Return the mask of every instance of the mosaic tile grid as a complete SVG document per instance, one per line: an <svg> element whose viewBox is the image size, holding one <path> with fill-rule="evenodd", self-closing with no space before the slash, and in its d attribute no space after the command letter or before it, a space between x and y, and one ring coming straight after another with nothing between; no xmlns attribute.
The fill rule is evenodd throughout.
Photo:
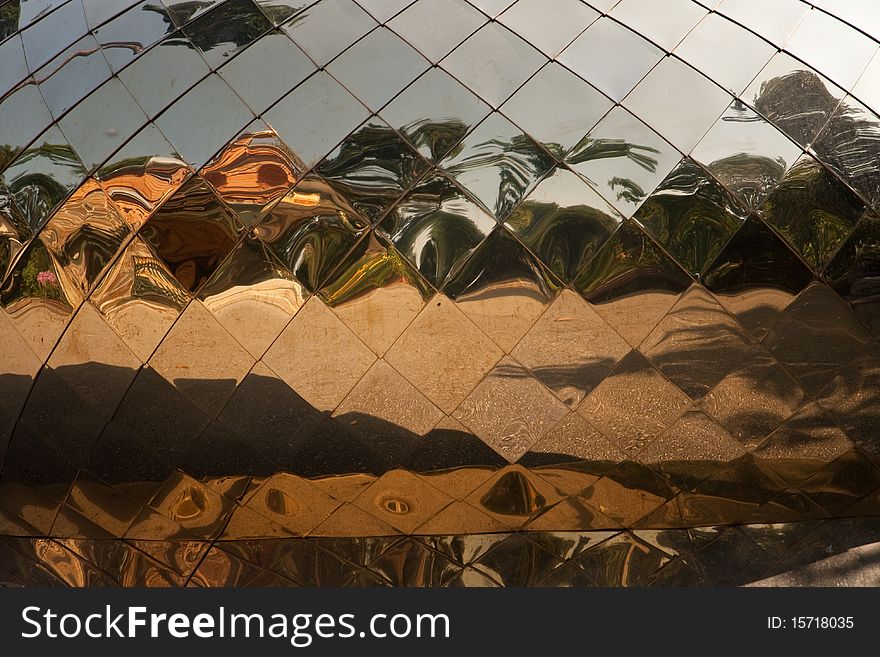
<svg viewBox="0 0 880 657"><path fill-rule="evenodd" d="M880 322L878 313L880 9L789 0L769 10L752 0L670 1L660 17L642 0L555 3L552 13L539 1L226 0L202 3L5 0L0 7L0 532L25 558L45 564L53 551L80 555L65 542L107 540L106 546L216 544L253 540L323 537L456 536L513 532L519 542L557 532L677 531L874 517L880 509ZM118 582L111 566L91 564Z"/></svg>

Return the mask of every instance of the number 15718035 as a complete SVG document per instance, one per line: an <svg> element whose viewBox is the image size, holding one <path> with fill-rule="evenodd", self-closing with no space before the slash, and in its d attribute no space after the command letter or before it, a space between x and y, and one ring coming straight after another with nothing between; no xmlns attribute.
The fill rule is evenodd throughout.
<svg viewBox="0 0 880 657"><path fill-rule="evenodd" d="M768 629L854 629L854 617L850 616L794 616L785 618L777 616L769 616L767 619L767 625Z"/></svg>

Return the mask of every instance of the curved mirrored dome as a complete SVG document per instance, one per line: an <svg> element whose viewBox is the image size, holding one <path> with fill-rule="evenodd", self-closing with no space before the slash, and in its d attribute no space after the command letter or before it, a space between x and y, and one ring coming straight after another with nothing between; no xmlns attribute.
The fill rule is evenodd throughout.
<svg viewBox="0 0 880 657"><path fill-rule="evenodd" d="M880 7L829 0L595 0L0 0L0 555L0 575L15 583L229 585L249 583L478 585L747 583L801 565L791 539L849 522L879 541L880 468ZM327 567L299 568L307 558Z"/></svg>

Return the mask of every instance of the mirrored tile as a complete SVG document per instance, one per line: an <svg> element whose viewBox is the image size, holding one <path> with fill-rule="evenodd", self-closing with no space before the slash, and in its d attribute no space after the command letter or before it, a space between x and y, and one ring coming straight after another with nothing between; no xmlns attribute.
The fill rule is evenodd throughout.
<svg viewBox="0 0 880 657"><path fill-rule="evenodd" d="M204 0L194 3L189 0L160 0L167 10L172 19L177 26L181 26L203 14L223 0Z"/></svg>
<svg viewBox="0 0 880 657"><path fill-rule="evenodd" d="M811 65L845 89L851 89L871 59L878 50L877 42L838 19L821 11L810 11L804 17L786 44L786 50Z"/></svg>
<svg viewBox="0 0 880 657"><path fill-rule="evenodd" d="M138 0L121 0L120 2L109 3L102 0L82 0L83 7L89 27L93 29L102 25L127 10L134 5L138 4Z"/></svg>
<svg viewBox="0 0 880 657"><path fill-rule="evenodd" d="M410 446L407 434L426 435L443 417L443 413L394 369L383 360L377 360L332 414L342 423L350 425L351 432L387 451L403 450ZM405 500L403 505L392 504L385 508L393 514L407 515L407 509L412 509L414 503L406 504ZM422 524L428 517L424 517L418 524ZM402 434L398 443L396 434ZM379 516L388 523L387 517ZM409 494L407 500L413 499Z"/></svg>
<svg viewBox="0 0 880 657"><path fill-rule="evenodd" d="M21 217L20 212L12 207L15 203L8 198L4 200L5 207L0 210L0 279L4 279L9 268L15 261L22 248L29 240L33 234Z"/></svg>
<svg viewBox="0 0 880 657"><path fill-rule="evenodd" d="M38 236L24 249L0 289L0 303L9 319L37 356L45 362L54 346L82 299L78 290L67 282L60 266Z"/></svg>
<svg viewBox="0 0 880 657"><path fill-rule="evenodd" d="M493 113L461 142L438 166L475 197L497 220L502 221L518 204L535 183L552 165L552 158L533 141L499 113Z"/></svg>
<svg viewBox="0 0 880 657"><path fill-rule="evenodd" d="M111 77L112 73L99 45L93 36L89 35L74 43L34 74L39 85L40 90L52 115L57 119L102 83Z"/></svg>
<svg viewBox="0 0 880 657"><path fill-rule="evenodd" d="M269 478L247 499L246 507L253 509L296 535L307 535L333 512L341 503L304 479L285 473L279 473Z"/></svg>
<svg viewBox="0 0 880 657"><path fill-rule="evenodd" d="M320 71L285 97L262 117L273 128L305 165L311 166L328 154L340 141L367 118L369 111L326 72Z"/></svg>
<svg viewBox="0 0 880 657"><path fill-rule="evenodd" d="M334 410L376 360L375 356L317 297L313 297L293 319L265 355L262 360L286 383L314 407L319 410ZM327 350L326 345L332 342L335 346L333 350Z"/></svg>
<svg viewBox="0 0 880 657"><path fill-rule="evenodd" d="M156 120L156 124L184 159L196 168L200 167L254 118L252 113L222 79L216 75L210 75L190 90Z"/></svg>
<svg viewBox="0 0 880 657"><path fill-rule="evenodd" d="M0 75L0 99L23 80L29 76L29 70L25 56L24 46L20 34L6 40L0 27L0 58L5 63Z"/></svg>
<svg viewBox="0 0 880 657"><path fill-rule="evenodd" d="M506 229L499 227L476 249L474 253L444 286L444 290L467 315L491 338L507 353L516 345L555 297L561 286L550 271L529 253Z"/></svg>
<svg viewBox="0 0 880 657"><path fill-rule="evenodd" d="M557 167L550 175L543 179L508 219L506 225L551 270L564 282L572 281L602 245L617 228L622 219L595 191L569 170Z"/></svg>
<svg viewBox="0 0 880 657"><path fill-rule="evenodd" d="M311 4L309 0L255 0L257 4L263 12L276 26L286 21L294 16Z"/></svg>
<svg viewBox="0 0 880 657"><path fill-rule="evenodd" d="M150 118L155 117L196 83L210 72L210 68L181 31L164 39L119 73L119 77ZM172 83L167 80L168 71L175 71Z"/></svg>
<svg viewBox="0 0 880 657"><path fill-rule="evenodd" d="M455 409L503 355L500 349L488 338L447 298L437 294L427 304L422 311L385 355L385 359L411 382L423 394L445 412L450 413Z"/></svg>
<svg viewBox="0 0 880 657"><path fill-rule="evenodd" d="M648 337L639 348L658 368L671 381L695 400L699 400L722 379L739 365L749 350L749 339L738 324L703 287L695 285L688 290Z"/></svg>
<svg viewBox="0 0 880 657"><path fill-rule="evenodd" d="M512 4L516 0L474 0L473 4L491 18L495 18L497 16Z"/></svg>
<svg viewBox="0 0 880 657"><path fill-rule="evenodd" d="M695 148L691 155L696 161L704 165L712 175L739 197L749 209L756 208L775 187L786 171L802 153L801 149L755 112L739 101L735 101Z"/></svg>
<svg viewBox="0 0 880 657"><path fill-rule="evenodd" d="M224 65L219 74L258 116L286 93L295 87L316 70L314 65L305 54L281 31L275 30L264 35L238 56ZM269 67L273 72L273 84L266 84L262 77Z"/></svg>
<svg viewBox="0 0 880 657"><path fill-rule="evenodd" d="M704 279L706 286L715 294L722 304L751 334L760 339L771 329L785 309L813 278L812 273L776 235L756 217L750 217L737 234L733 237L707 272Z"/></svg>
<svg viewBox="0 0 880 657"><path fill-rule="evenodd" d="M146 361L186 305L188 298L186 291L144 242L136 237L126 248L107 273L91 296L90 301L99 312L108 325L116 332L141 361Z"/></svg>
<svg viewBox="0 0 880 657"><path fill-rule="evenodd" d="M841 297L845 300L872 331L875 335L880 334L880 306L878 306L878 267L880 267L880 219L874 213L866 213L847 241L843 244L824 272L823 277Z"/></svg>
<svg viewBox="0 0 880 657"><path fill-rule="evenodd" d="M627 217L631 216L680 160L680 154L676 149L629 112L621 107L615 107L592 129L581 139L566 158L566 163L584 178L620 212Z"/></svg>
<svg viewBox="0 0 880 657"><path fill-rule="evenodd" d="M616 102L622 100L663 56L662 51L639 35L607 17L597 20L557 57L558 61L576 73Z"/></svg>
<svg viewBox="0 0 880 657"><path fill-rule="evenodd" d="M870 334L852 313L845 303L827 286L818 282L810 285L789 307L783 316L766 337L763 342L773 355L792 375L808 395L814 396L830 381L840 368L849 364L859 353L870 338Z"/></svg>
<svg viewBox="0 0 880 657"><path fill-rule="evenodd" d="M511 97L500 110L531 136L540 142L551 154L560 159L582 138L584 130L592 128L613 105L609 99L556 62L551 62L543 68ZM559 95L559 89L565 89L565 94Z"/></svg>
<svg viewBox="0 0 880 657"><path fill-rule="evenodd" d="M641 34L668 51L672 51L675 47L707 13L705 9L690 0L673 0L664 4L662 13L655 12L650 0L622 0L610 11L611 16Z"/></svg>
<svg viewBox="0 0 880 657"><path fill-rule="evenodd" d="M805 400L805 395L797 384L769 353L756 347L746 355L736 369L719 382L704 398L701 405L704 411L710 415L744 446L750 450L754 449L761 441L795 413Z"/></svg>
<svg viewBox="0 0 880 657"><path fill-rule="evenodd" d="M49 61L70 44L85 35L89 29L83 7L82 2L67 2L41 20L23 30L22 35L25 51L30 68L35 71Z"/></svg>
<svg viewBox="0 0 880 657"><path fill-rule="evenodd" d="M141 227L154 210L177 190L189 176L192 171L179 158L171 145L153 124L149 124L116 153L110 159L97 173L97 177L126 222L135 230Z"/></svg>
<svg viewBox="0 0 880 657"><path fill-rule="evenodd" d="M237 216L246 226L252 227L261 221L277 202L284 196L303 174L306 168L280 139L274 131L260 120L249 126L200 171L200 175L213 188L217 195Z"/></svg>
<svg viewBox="0 0 880 657"><path fill-rule="evenodd" d="M780 47L784 46L788 39L810 8L798 0L781 0L770 5L760 0L723 0L717 7L718 12L740 23Z"/></svg>
<svg viewBox="0 0 880 657"><path fill-rule="evenodd" d="M112 331L92 305L87 303L82 305L53 352L48 364L58 376L104 420L109 420L135 376L142 363L128 348L122 340Z"/></svg>
<svg viewBox="0 0 880 657"><path fill-rule="evenodd" d="M715 259L731 236L741 227L748 213L732 195L692 160L686 158L671 172L633 217L637 222L692 274L701 275Z"/></svg>
<svg viewBox="0 0 880 657"><path fill-rule="evenodd" d="M530 450L520 461L525 466L531 467L535 465L548 466L558 465L563 468L565 464L583 461L617 463L625 459L625 454L574 411L566 416L541 439ZM561 471L567 476L571 473L578 474L575 470L566 470ZM547 478L546 471L542 469L542 474ZM585 487L581 485L578 492Z"/></svg>
<svg viewBox="0 0 880 657"><path fill-rule="evenodd" d="M216 69L235 54L253 42L273 26L252 0L228 0L187 25L183 31L202 54L209 65Z"/></svg>
<svg viewBox="0 0 880 657"><path fill-rule="evenodd" d="M880 175L876 170L874 155L878 152L880 144L880 116L852 97L847 97L838 107L823 130L812 145L812 149L820 160L872 204L880 203Z"/></svg>
<svg viewBox="0 0 880 657"><path fill-rule="evenodd" d="M675 49L674 53L734 94L739 95L776 52L774 47L742 27L718 14L711 13L707 15L684 39Z"/></svg>
<svg viewBox="0 0 880 657"><path fill-rule="evenodd" d="M0 364L5 375L0 381L0 387L3 393L0 397L0 434L3 438L5 451L6 441L19 417L29 394L33 383L42 364L8 318L5 312L0 312L0 338L7 347L0 354Z"/></svg>
<svg viewBox="0 0 880 657"><path fill-rule="evenodd" d="M139 234L153 249L184 288L194 293L205 283L236 244L243 227L216 197L202 177L193 176L148 220Z"/></svg>
<svg viewBox="0 0 880 657"><path fill-rule="evenodd" d="M431 61L435 63L440 60L477 29L487 21L486 17L463 0L418 0L388 22L388 26L403 37ZM431 25L430 31L425 29L425 25Z"/></svg>
<svg viewBox="0 0 880 657"><path fill-rule="evenodd" d="M30 81L18 88L0 101L0 172L38 135L52 123L52 118L36 84Z"/></svg>
<svg viewBox="0 0 880 657"><path fill-rule="evenodd" d="M379 231L386 235L398 251L411 262L432 285L440 287L486 237L495 225L494 220L445 176L435 174L420 182L387 214L378 227Z"/></svg>
<svg viewBox="0 0 880 657"><path fill-rule="evenodd" d="M19 22L20 2L16 1L14 2L9 2L0 16L0 40L5 39L17 31L19 25L24 26L25 22Z"/></svg>
<svg viewBox="0 0 880 657"><path fill-rule="evenodd" d="M87 168L91 171L104 162L106 158L118 148L147 123L147 117L119 79L113 78L93 92L62 119L58 124Z"/></svg>
<svg viewBox="0 0 880 657"><path fill-rule="evenodd" d="M416 181L428 169L428 164L393 130L379 120L372 120L364 124L349 136L315 168L316 172L349 201L356 211L372 222L378 221L386 212Z"/></svg>
<svg viewBox="0 0 880 657"><path fill-rule="evenodd" d="M763 459L782 460L808 460L816 462L817 470L819 465L833 461L853 448L853 443L847 436L828 416L819 405L814 402L806 405L790 418L762 443L755 453Z"/></svg>
<svg viewBox="0 0 880 657"><path fill-rule="evenodd" d="M514 535L500 543L484 557L480 559L477 566L478 572L485 573L504 587L536 586L545 581L562 564L559 558L522 535Z"/></svg>
<svg viewBox="0 0 880 657"><path fill-rule="evenodd" d="M134 59L141 55L156 42L174 31L175 27L167 11L161 4L144 0L105 23L93 31L112 69L117 72ZM91 7L106 12L110 3L102 3L98 5L86 5L87 16ZM91 16L89 21L93 26L98 24ZM131 1L125 4L136 4Z"/></svg>
<svg viewBox="0 0 880 657"><path fill-rule="evenodd" d="M325 0L314 4L307 9L297 14L285 23L280 26L314 61L319 66L324 66L350 45L372 30L378 24L365 11L352 0Z"/></svg>
<svg viewBox="0 0 880 657"><path fill-rule="evenodd" d="M569 290L564 290L541 317L511 353L535 377L555 393L560 400L575 408L589 392L608 375L614 365L630 351L629 346L580 296Z"/></svg>
<svg viewBox="0 0 880 657"><path fill-rule="evenodd" d="M352 331L378 355L382 356L418 314L431 296L431 288L406 260L382 238L370 233L344 260L320 293L321 298Z"/></svg>
<svg viewBox="0 0 880 657"><path fill-rule="evenodd" d="M875 113L880 111L880 51L872 59L854 87L852 92L855 97L860 99L870 107Z"/></svg>
<svg viewBox="0 0 880 657"><path fill-rule="evenodd" d="M689 152L700 140L720 116L733 99L729 94L680 60L670 57L659 63L624 101L625 106L650 125L683 152ZM683 105L680 101L685 96L689 101Z"/></svg>
<svg viewBox="0 0 880 657"><path fill-rule="evenodd" d="M827 122L845 95L843 90L804 64L785 53L777 53L755 78L741 97L788 136L802 146L808 146Z"/></svg>
<svg viewBox="0 0 880 657"><path fill-rule="evenodd" d="M53 126L42 135L4 170L0 182L0 193L3 197L14 199L15 206L21 213L20 220L34 232L38 231L49 218L54 210L66 196L84 180L86 173L77 155L58 128Z"/></svg>
<svg viewBox="0 0 880 657"><path fill-rule="evenodd" d="M255 230L256 236L268 245L284 266L312 292L317 291L342 258L349 252L369 226L368 222L357 214L344 198L335 192L325 181L314 174L310 174L301 180L271 211Z"/></svg>
<svg viewBox="0 0 880 657"><path fill-rule="evenodd" d="M199 301L190 304L171 329L149 361L150 367L172 384L186 397L211 418L217 415L254 363L253 359L211 315Z"/></svg>
<svg viewBox="0 0 880 657"><path fill-rule="evenodd" d="M692 280L673 260L660 249L631 221L626 221L615 233L574 281L575 288L585 295L594 310L634 348L641 343L678 300L680 294L690 286Z"/></svg>
<svg viewBox="0 0 880 657"><path fill-rule="evenodd" d="M383 106L431 65L425 58L389 29L381 26L353 45L329 65L328 71L369 108L376 110Z"/></svg>
<svg viewBox="0 0 880 657"><path fill-rule="evenodd" d="M477 124L490 113L491 109L471 92L439 68L432 68L404 91L380 112L380 116L392 127L398 130L421 155L434 162L441 159Z"/></svg>
<svg viewBox="0 0 880 657"><path fill-rule="evenodd" d="M497 20L526 39L550 57L554 57L588 26L600 16L599 12L577 0L563 0L554 4L554 10L548 13L540 0L520 0L504 12Z"/></svg>
<svg viewBox="0 0 880 657"><path fill-rule="evenodd" d="M266 246L249 235L220 266L199 294L204 306L230 334L256 358L260 358L266 350L304 303L306 292L300 283L271 256Z"/></svg>
<svg viewBox="0 0 880 657"><path fill-rule="evenodd" d="M727 461L735 459L745 454L745 448L720 425L702 411L692 410L686 412L666 431L639 453L638 460L646 464L657 464L666 462L701 461Z"/></svg>
<svg viewBox="0 0 880 657"><path fill-rule="evenodd" d="M55 257L64 277L85 297L129 237L130 230L120 213L96 180L90 178L74 192L57 210L40 233L42 240L46 247Z"/></svg>
<svg viewBox="0 0 880 657"><path fill-rule="evenodd" d="M478 95L495 108L499 107L507 98L545 63L546 59L542 54L513 33L494 22L483 27L443 60L441 65Z"/></svg>
<svg viewBox="0 0 880 657"><path fill-rule="evenodd" d="M818 270L829 262L838 248L851 232L866 208L855 194L833 176L818 162L806 154L798 159L760 209L761 216L788 242L814 270Z"/></svg>

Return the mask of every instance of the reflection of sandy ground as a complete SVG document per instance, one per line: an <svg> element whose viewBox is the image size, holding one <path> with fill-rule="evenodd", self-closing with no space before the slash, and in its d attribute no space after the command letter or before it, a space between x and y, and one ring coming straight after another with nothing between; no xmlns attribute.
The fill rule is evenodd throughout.
<svg viewBox="0 0 880 657"><path fill-rule="evenodd" d="M543 312L547 301L531 284L519 281L511 281L488 286L474 293L462 296L457 301L457 305L491 338L505 351L511 351Z"/></svg>
<svg viewBox="0 0 880 657"><path fill-rule="evenodd" d="M750 290L734 295L718 295L719 301L730 312L749 330L760 336L765 334L775 323L781 314L793 299L794 295L784 291L770 288L763 288Z"/></svg>
<svg viewBox="0 0 880 657"><path fill-rule="evenodd" d="M399 283L376 289L336 306L333 312L362 340L379 355L383 354L393 343L419 312L424 304L419 290L407 283Z"/></svg>
<svg viewBox="0 0 880 657"><path fill-rule="evenodd" d="M100 309L108 323L142 361L146 361L179 315L179 309L143 299L129 298L101 305Z"/></svg>
<svg viewBox="0 0 880 657"><path fill-rule="evenodd" d="M204 300L204 304L207 308L231 335L237 339L255 358L260 358L266 349L303 304L303 295L301 286L296 282L280 278L276 278L245 286L236 286Z"/></svg>
<svg viewBox="0 0 880 657"><path fill-rule="evenodd" d="M41 361L45 362L63 331L72 313L68 306L57 301L34 298L28 298L12 304L6 308L6 313L18 331Z"/></svg>
<svg viewBox="0 0 880 657"><path fill-rule="evenodd" d="M632 347L636 347L642 342L677 301L678 295L674 294L655 292L645 292L622 297L609 302L593 304L592 306L601 317L619 333Z"/></svg>

